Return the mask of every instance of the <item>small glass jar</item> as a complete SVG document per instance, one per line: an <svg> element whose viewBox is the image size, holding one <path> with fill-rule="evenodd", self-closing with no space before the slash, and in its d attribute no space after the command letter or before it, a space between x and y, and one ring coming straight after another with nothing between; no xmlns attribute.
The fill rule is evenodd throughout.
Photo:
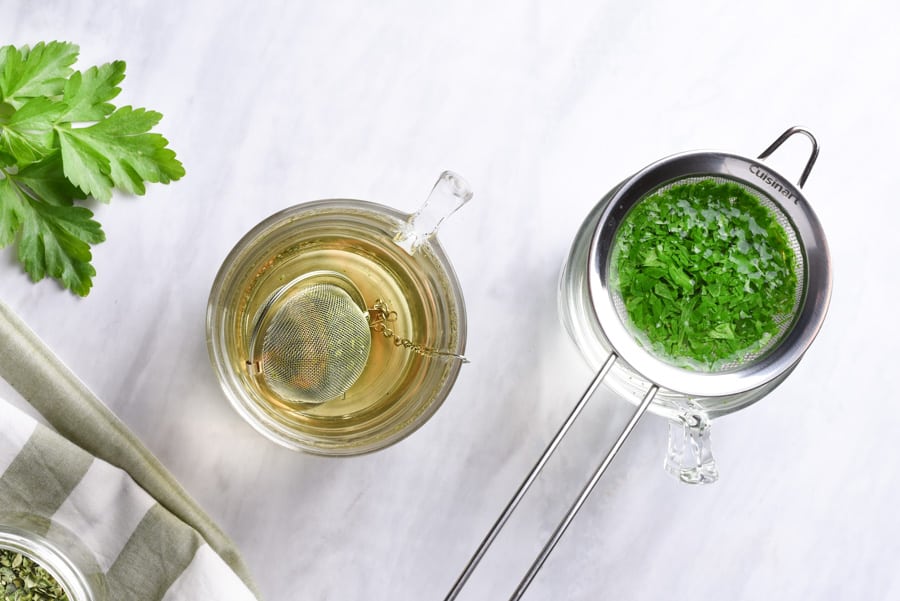
<svg viewBox="0 0 900 601"><path fill-rule="evenodd" d="M109 599L106 578L91 551L70 531L55 521L32 514L0 512L0 548L23 555L40 566L61 586L70 601L105 601Z"/></svg>

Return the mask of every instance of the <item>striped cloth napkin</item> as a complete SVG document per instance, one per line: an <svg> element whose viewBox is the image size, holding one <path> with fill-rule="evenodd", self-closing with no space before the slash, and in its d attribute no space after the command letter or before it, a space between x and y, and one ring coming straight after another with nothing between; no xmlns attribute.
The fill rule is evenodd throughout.
<svg viewBox="0 0 900 601"><path fill-rule="evenodd" d="M0 376L50 424L46 427L0 398L0 510L8 512L24 511L56 522L73 532L93 552L107 577L111 601L256 601L258 597L250 574L233 543L134 434L73 374L9 307L0 300Z"/></svg>
<svg viewBox="0 0 900 601"><path fill-rule="evenodd" d="M35 514L49 518L74 533L93 554L106 576L111 600L212 601L254 601L255 597L239 578L194 529L176 517L134 482L127 473L91 455L0 398L0 508L7 512Z"/></svg>

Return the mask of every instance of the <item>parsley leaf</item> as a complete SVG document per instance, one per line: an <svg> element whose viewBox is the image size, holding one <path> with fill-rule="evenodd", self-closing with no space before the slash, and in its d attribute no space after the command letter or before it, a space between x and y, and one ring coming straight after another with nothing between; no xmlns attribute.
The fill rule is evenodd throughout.
<svg viewBox="0 0 900 601"><path fill-rule="evenodd" d="M115 61L99 66L94 66L83 72L75 71L67 81L63 93L63 101L67 108L66 112L62 115L61 120L67 122L80 122L97 121L113 112L114 106L108 102L117 96L121 90L117 85L125 78L125 61Z"/></svg>
<svg viewBox="0 0 900 601"><path fill-rule="evenodd" d="M69 206L73 204L73 200L87 198L84 194L66 178L63 172L61 158L57 153L40 162L31 164L21 170L13 177L35 196L51 204Z"/></svg>
<svg viewBox="0 0 900 601"><path fill-rule="evenodd" d="M55 143L53 126L65 109L65 105L45 98L34 98L29 100L9 118L0 131L0 150L15 158L17 165L24 166L37 161L53 152Z"/></svg>
<svg viewBox="0 0 900 601"><path fill-rule="evenodd" d="M167 148L168 141L159 134L147 133L162 118L159 113L125 106L120 108L103 120L89 127L75 129L65 126L57 128L66 176L86 193L104 202L109 201L114 186L140 196L145 193L144 181L167 183L184 175L184 171L174 152Z"/></svg>
<svg viewBox="0 0 900 601"><path fill-rule="evenodd" d="M64 42L41 42L30 48L0 47L0 248L16 243L20 262L34 282L48 276L56 279L76 294L88 295L95 272L91 264L91 246L104 241L105 235L89 209L76 203L90 196L108 203L116 189L135 195L144 195L146 182L167 183L182 178L185 170L163 136L150 131L163 117L157 112L128 106L117 108L110 102L121 92L119 85L125 77L125 62L117 61L74 72L72 67L78 56L78 46Z"/></svg>
<svg viewBox="0 0 900 601"><path fill-rule="evenodd" d="M76 61L79 51L78 46L70 43L53 41L48 43L40 42L30 49L26 47L17 49L12 46L0 47L0 95L4 100L15 108L20 107L26 100L31 98L56 96L62 92L66 79L72 72L71 66Z"/></svg>
<svg viewBox="0 0 900 601"><path fill-rule="evenodd" d="M6 246L14 241L25 217L25 210L14 186L8 178L0 179L0 246Z"/></svg>
<svg viewBox="0 0 900 601"><path fill-rule="evenodd" d="M90 264L91 258L90 245L103 242L105 235L89 209L69 203L54 204L31 194L26 184L27 178L20 179L17 175L0 179L0 246L6 246L18 235L18 258L34 282L49 276L59 280L63 285L77 294L84 296L88 294L95 271ZM52 179L39 179L42 185Z"/></svg>

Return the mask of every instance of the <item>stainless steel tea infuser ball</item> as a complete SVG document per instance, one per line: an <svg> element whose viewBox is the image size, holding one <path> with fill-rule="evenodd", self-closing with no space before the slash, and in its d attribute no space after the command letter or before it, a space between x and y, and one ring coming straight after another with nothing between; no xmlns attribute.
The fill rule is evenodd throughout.
<svg viewBox="0 0 900 601"><path fill-rule="evenodd" d="M305 274L276 291L261 309L250 339L251 369L262 377L270 389L289 402L321 403L343 395L361 375L368 359L372 340L365 303L358 289L350 279L334 271Z"/></svg>
<svg viewBox="0 0 900 601"><path fill-rule="evenodd" d="M674 419L680 419L690 427L746 406L768 393L794 369L820 329L830 300L831 268L826 240L819 221L800 191L819 155L816 140L805 128L789 128L755 159L719 152L688 152L665 158L637 172L608 193L582 225L563 271L560 302L563 321L584 355L597 367L596 376L476 550L444 601L454 600L486 552L602 381L636 405L636 410L514 592L509 601L520 599L646 410ZM632 327L620 292L615 285L614 249L617 232L630 211L648 198L678 186L698 182L732 185L759 201L787 234L796 283L794 309L779 322L778 332L749 352L703 370L686 367L657 352ZM796 186L761 162L796 133L807 137L812 145L811 155ZM712 478L705 454L698 463L676 469L685 481L701 482Z"/></svg>

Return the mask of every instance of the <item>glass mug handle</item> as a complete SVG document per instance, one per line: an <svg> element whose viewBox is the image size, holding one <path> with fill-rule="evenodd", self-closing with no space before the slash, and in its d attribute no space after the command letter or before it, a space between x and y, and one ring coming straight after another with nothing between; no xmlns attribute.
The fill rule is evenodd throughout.
<svg viewBox="0 0 900 601"><path fill-rule="evenodd" d="M439 177L424 204L401 226L399 231L394 238L394 242L411 255L426 241L435 235L441 223L471 199L473 195L468 183L459 175L451 171L444 171Z"/></svg>
<svg viewBox="0 0 900 601"><path fill-rule="evenodd" d="M716 462L711 452L710 435L711 424L706 414L699 410L684 410L676 420L670 420L668 424L668 437L667 452L664 466L667 471L684 483L693 484L709 484L718 481L718 472Z"/></svg>

